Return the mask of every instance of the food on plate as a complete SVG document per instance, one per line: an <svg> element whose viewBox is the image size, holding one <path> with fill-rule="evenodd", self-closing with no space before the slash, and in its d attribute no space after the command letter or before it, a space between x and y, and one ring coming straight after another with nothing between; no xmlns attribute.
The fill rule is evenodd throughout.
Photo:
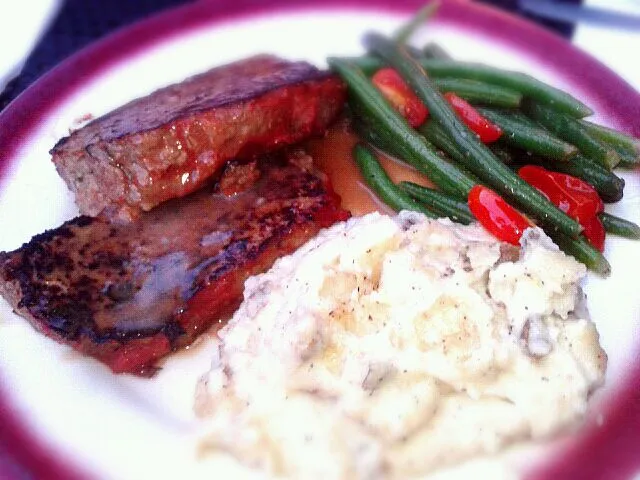
<svg viewBox="0 0 640 480"><path fill-rule="evenodd" d="M167 200L186 195L205 185L230 158L243 158L277 149L323 132L342 109L345 98L345 88L340 79L305 62L291 62L267 55L260 55L210 70L179 83L158 90L146 97L137 99L93 121L60 140L51 151L58 172L73 193L81 213L92 216L102 214L126 220Z"/></svg>
<svg viewBox="0 0 640 480"><path fill-rule="evenodd" d="M459 61L449 58L429 58L425 53L424 57L419 58L419 63L434 79L443 78L454 78L471 80L504 87L515 91L546 105L553 105L558 111L581 118L591 115L593 111L587 106L567 93L560 90L524 73L505 70L481 63ZM385 65L384 61L374 56L365 56L353 59L351 61L369 75Z"/></svg>
<svg viewBox="0 0 640 480"><path fill-rule="evenodd" d="M521 237L527 228L531 227L531 222L525 217L508 204L498 195L492 190L483 185L478 184L472 188L469 194L468 201L469 209L474 216L487 230L495 236L511 244L518 245Z"/></svg>
<svg viewBox="0 0 640 480"><path fill-rule="evenodd" d="M620 161L620 157L614 149L600 142L591 136L577 119L571 117L565 114L559 113L548 107L529 100L523 105L524 111L528 115L561 139L566 141L570 141L584 154L609 170L617 166Z"/></svg>
<svg viewBox="0 0 640 480"><path fill-rule="evenodd" d="M478 139L483 143L488 144L493 143L499 139L503 133L500 127L495 124L482 115L467 101L452 92L446 92L443 95L457 115L470 130L475 133Z"/></svg>
<svg viewBox="0 0 640 480"><path fill-rule="evenodd" d="M427 44L422 50L404 43L421 17L423 10L393 40L373 31L363 37L367 55L355 58L329 57L329 64L348 84L350 109L358 132L370 145L413 166L441 191L393 183L373 155L360 145L354 153L356 158L369 158L358 163L365 180L386 204L397 211L404 208L420 211L429 216L446 216L455 220L464 220L469 212L500 240L517 243L526 226L533 222L543 228L563 250L603 276L610 274L610 266L603 254L606 232L636 239L639 226L603 212L603 201L614 202L622 199L624 181L610 170L617 166L632 167L640 165L640 140L584 120L593 110L570 95L525 74L501 70L490 66L454 61L438 44ZM597 209L577 210L570 207L585 190ZM504 228L504 209L509 209L512 228ZM491 199L492 208L478 208L480 198ZM518 175L519 170L536 169L536 177ZM539 182L540 171L551 181ZM522 213L515 210L506 201L518 207ZM468 202L467 209L460 202Z"/></svg>
<svg viewBox="0 0 640 480"><path fill-rule="evenodd" d="M476 219L498 238L517 244L524 229L537 221L561 248L595 271L606 275L611 268L602 253L605 227L618 234L637 236L638 226L598 210L585 219L564 208L565 198L517 176L512 146L525 147L560 166L554 169L581 176L604 201L620 199L624 182L606 169L614 164L597 156L604 151L629 163L638 161L638 141L581 119L592 111L573 97L526 75L453 60L432 45L423 51L402 42L420 22L413 21L393 41L373 32L364 37L369 54L356 59L329 58L334 73L319 70L306 62L292 62L263 54L216 68L133 101L93 121L59 141L52 150L53 162L74 195L83 216L38 236L15 252L1 254L1 292L20 313L45 333L105 362L114 372L134 372L150 368L157 359L194 339L197 334L233 310L240 298L243 279L268 267L279 254L287 253L319 230L347 216L326 178L298 155L287 168L293 172L290 184L276 175L283 148L326 131L348 101L351 122L362 139L412 166L437 188L405 182L395 184L378 162L374 151L358 145L354 157L368 184L392 209L418 211L433 218L444 217L466 224ZM279 189L281 208L290 201L295 207L289 214L268 212L260 204L271 188ZM496 207L515 222L512 229L497 220ZM415 16L423 19L436 12L433 4ZM502 141L513 132L519 143ZM496 156L498 151L513 164L502 163ZM560 127L550 127L552 115ZM220 256L224 269L212 259ZM513 202L524 215L505 202Z"/></svg>
<svg viewBox="0 0 640 480"><path fill-rule="evenodd" d="M136 100L92 122L61 140L52 150L55 166L76 197L82 216L37 236L14 252L0 253L0 294L40 332L102 362L116 373L153 374L159 359L192 342L205 330L216 334L218 353L196 390L196 410L208 430L202 451L223 452L260 474L293 478L412 478L479 454L497 452L517 441L547 438L576 424L586 413L590 396L604 381L607 360L587 311L580 284L588 268L607 275L610 266L602 254L605 231L640 238L639 226L603 212L603 201L619 201L625 184L611 169L640 163L638 141L583 120L592 110L570 96L525 75L453 60L436 45L422 50L370 33L365 57L328 59L336 74L263 54L223 66ZM345 175L352 188L363 179L385 204L401 212L396 218L375 213L348 220L351 214L300 141L320 136L347 105L342 125L352 125L360 138L349 161L360 169L361 177ZM383 152L414 167L419 183L389 175L378 158Z"/></svg>
<svg viewBox="0 0 640 480"><path fill-rule="evenodd" d="M592 219L599 222L598 215L604 211L604 204L595 188L581 179L562 173L549 171L539 166L533 165L526 165L518 169L518 175L545 195L553 203L581 224L584 229L583 234L595 245L593 239L588 235L587 226Z"/></svg>
<svg viewBox="0 0 640 480"><path fill-rule="evenodd" d="M416 128L423 124L428 115L428 111L425 106L406 83L394 69L388 68L382 68L375 73L371 79L372 83L379 89L382 94L407 121L411 127Z"/></svg>
<svg viewBox="0 0 640 480"><path fill-rule="evenodd" d="M508 167L492 159L492 155L483 144L472 140L473 135L447 106L440 94L434 90L429 94L434 98L438 98L437 103L440 113L436 113L435 105L428 105L432 118L440 120L437 115L445 115L450 122L450 130L460 131L457 136L452 138L461 153L456 160L464 163L464 170L438 156L433 147L416 131L410 135L416 139L398 151L405 154L404 158L418 157L422 159L428 156L433 159L429 168L425 173L433 182L448 193L466 200L470 190L478 181L465 170L467 169L491 186L495 186L499 192L510 192L510 198L517 199L520 204L527 204L532 212L540 216L556 228L570 236L576 236L581 230L578 224L554 206L536 190L514 174ZM380 102L386 102L360 70L342 59L332 59L330 63L343 77L352 90L355 101L366 104L367 113L376 114L372 122L384 123L383 128L395 123L393 127L399 138L410 139L408 131L410 128L393 109L382 110ZM437 172L433 166L439 167ZM444 123L438 124L444 128Z"/></svg>
<svg viewBox="0 0 640 480"><path fill-rule="evenodd" d="M507 144L517 148L521 148L533 153L538 154L557 161L567 161L574 158L578 151L575 146L556 137L540 126L538 126L523 116L517 116L498 110L487 108L481 108L480 113L498 125L503 129L504 133L503 139Z"/></svg>
<svg viewBox="0 0 640 480"><path fill-rule="evenodd" d="M271 154L251 163L234 162L227 165L220 181L184 198L171 200L127 223L82 216L37 236L14 252L0 254L0 292L19 313L28 319L37 330L105 363L115 372L151 371L155 361L179 347L189 344L200 334L227 319L242 299L243 282L248 276L266 270L277 257L288 254L323 228L349 217L324 177L313 170L312 159L300 149L286 153Z"/></svg>
<svg viewBox="0 0 640 480"><path fill-rule="evenodd" d="M345 221L323 231L291 255L279 259L269 271L246 280L244 302L219 334L220 346L210 371L203 377L196 394L196 409L210 430L203 444L212 452L226 452L246 465L269 475L288 478L412 478L484 452L495 452L517 440L545 438L578 421L585 413L589 396L602 382L607 363L594 324L590 321L579 284L587 269L558 249L540 228L529 228L521 238L522 249L498 241L477 223L466 226L405 211L395 218L375 213Z"/></svg>

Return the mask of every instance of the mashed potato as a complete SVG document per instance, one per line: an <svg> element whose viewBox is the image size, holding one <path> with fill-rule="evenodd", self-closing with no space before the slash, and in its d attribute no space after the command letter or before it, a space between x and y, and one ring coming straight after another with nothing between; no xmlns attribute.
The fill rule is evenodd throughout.
<svg viewBox="0 0 640 480"><path fill-rule="evenodd" d="M579 282L586 272L583 266L563 253L538 229L527 230L520 250L498 242L477 225L464 226L405 212L394 218L372 214L333 226L289 256L279 260L269 272L249 279L245 286L245 301L221 333L219 355L197 389L196 408L210 429L207 446L230 453L245 465L279 477L325 479L378 478L418 477L439 467L480 453L495 452L516 440L545 437L579 420L584 415L590 393L603 382L606 360L595 328L585 311Z"/></svg>

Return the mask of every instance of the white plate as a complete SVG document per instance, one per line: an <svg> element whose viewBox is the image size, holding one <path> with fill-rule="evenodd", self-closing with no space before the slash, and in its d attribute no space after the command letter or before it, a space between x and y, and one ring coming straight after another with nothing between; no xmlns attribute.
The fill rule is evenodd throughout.
<svg viewBox="0 0 640 480"><path fill-rule="evenodd" d="M62 458L92 476L123 479L158 478L211 478L211 461L199 458L200 428L192 413L195 382L208 368L213 342L205 338L199 345L166 361L160 373L153 380L112 374L106 367L36 333L23 319L15 316L5 302L0 300L0 380L7 401L32 435ZM363 8L322 7L300 10L280 10L276 16L264 11L248 17L237 16L221 21L219 15L157 37L143 47L114 54L113 47L153 27L143 23L107 41L104 49L93 49L99 56L89 75L63 92L57 103L43 109L39 125L30 125L0 180L0 250L14 250L36 233L57 226L78 213L71 196L49 160L48 150L85 114L100 115L136 97L210 67L259 52L272 52L291 59L305 59L322 66L328 54L360 54L360 37L368 28L390 33L408 14ZM605 251L614 271L608 280L589 275L586 286L591 312L600 332L602 343L610 358L607 383L594 399L591 422L608 422L608 400L616 396L637 357L640 340L640 298L637 294L640 250L635 242L609 237ZM597 108L597 119L606 123L625 123L612 112L623 107L595 91L592 83L577 81L556 51L549 62L541 58L539 47L531 47L500 28L493 34L486 18L477 25L462 14L462 5L452 6L447 20L416 36L417 44L434 37L458 58L487 61L494 65L525 71L569 91ZM20 107L34 104L33 98L43 98L43 89L75 72L85 75L81 62L72 60L31 89L11 110L0 125L14 125L19 132ZM607 210L640 223L640 187L636 173L624 175L627 185L624 199ZM472 470L505 476L520 464L520 455L508 455L505 464L479 460L457 472L465 477ZM230 462L215 463L224 479L231 477ZM494 21L511 21L505 16L494 14ZM562 43L543 36L542 41ZM202 4L190 11L202 11Z"/></svg>

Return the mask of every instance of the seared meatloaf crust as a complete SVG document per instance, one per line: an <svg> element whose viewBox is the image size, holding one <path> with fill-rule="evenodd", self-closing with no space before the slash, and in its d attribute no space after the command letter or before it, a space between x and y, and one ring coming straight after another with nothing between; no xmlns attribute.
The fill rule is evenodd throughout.
<svg viewBox="0 0 640 480"><path fill-rule="evenodd" d="M248 157L273 150L323 132L340 111L345 101L345 87L339 78L303 62L290 62L272 56L260 55L214 69L135 100L92 122L59 141L51 152L58 172L75 195L81 214L95 216L101 213L107 216L129 219L169 199L184 196L198 189L230 159Z"/></svg>
<svg viewBox="0 0 640 480"><path fill-rule="evenodd" d="M110 223L107 219L82 216L35 237L16 251L0 254L0 292L20 314L28 319L37 330L105 363L115 372L141 373L152 370L155 361L175 349L188 344L212 325L221 325L241 301L244 281L248 276L267 270L277 257L290 253L324 227L350 216L340 206L340 200L323 177L310 170L299 161L273 156L248 165L228 164L220 182L187 197L169 201L129 223ZM220 192L224 184L227 193Z"/></svg>

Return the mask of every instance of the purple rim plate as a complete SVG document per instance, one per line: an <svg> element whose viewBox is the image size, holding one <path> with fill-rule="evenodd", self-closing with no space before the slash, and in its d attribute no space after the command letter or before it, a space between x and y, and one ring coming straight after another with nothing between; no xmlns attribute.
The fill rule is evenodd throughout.
<svg viewBox="0 0 640 480"><path fill-rule="evenodd" d="M237 0L230 5L226 2L202 1L167 11L119 31L77 53L42 77L4 110L0 116L0 183L20 149L26 146L41 122L84 85L124 59L145 51L159 43L170 41L199 28L209 28L266 14L301 12L312 9L325 11L362 10L406 16L421 6L423 0L399 0L390 5L385 0L302 2L291 0L276 0L267 4L253 0ZM437 19L438 25L450 25L526 53L538 63L550 69L589 98L589 102L607 123L629 133L640 137L640 97L634 89L603 65L558 37L532 24L492 8L462 0L445 0ZM578 441L560 455L530 473L534 478L628 478L640 469L640 458L637 454L640 443L640 363L636 362L629 367L625 380L614 398L606 401L607 422L605 427L598 427L594 421L587 425ZM53 449L46 448L37 435L26 428L8 399L8 385L0 385L0 478L86 478L79 466L59 457Z"/></svg>

